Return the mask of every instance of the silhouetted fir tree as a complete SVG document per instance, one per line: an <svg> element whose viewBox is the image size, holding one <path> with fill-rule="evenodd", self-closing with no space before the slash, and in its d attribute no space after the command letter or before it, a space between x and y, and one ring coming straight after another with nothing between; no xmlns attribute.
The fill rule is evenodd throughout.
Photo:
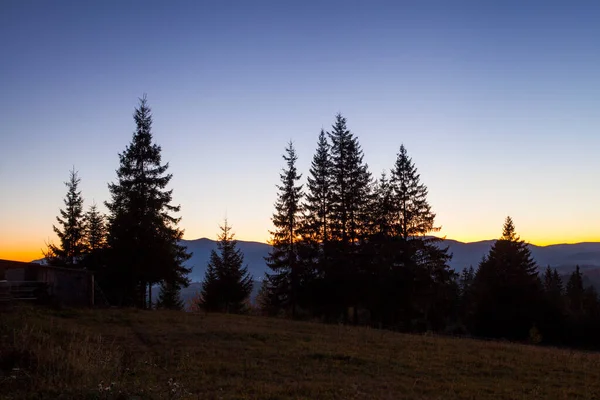
<svg viewBox="0 0 600 400"><path fill-rule="evenodd" d="M473 293L473 284L475 277L475 271L472 265L467 268L464 268L457 278L457 307L453 318L457 320L458 325L454 326L459 332L456 333L466 333L465 322L469 320L469 315L470 305L472 301Z"/></svg>
<svg viewBox="0 0 600 400"><path fill-rule="evenodd" d="M372 194L371 187L371 176L368 170L368 166L363 161L363 153L357 138L348 130L345 119L341 114L337 114L332 129L328 134L331 141L331 188L330 192L331 206L330 230L332 243L331 249L333 253L325 274L330 286L326 289L334 296L332 304L337 303L336 307L347 318L345 311L347 307L353 307L354 312L353 321L357 323L357 311L361 301L365 296L365 284L366 266L361 246L368 237L370 223L369 219Z"/></svg>
<svg viewBox="0 0 600 400"><path fill-rule="evenodd" d="M252 277L248 273L247 267L243 265L244 257L241 250L237 248L237 242L234 238L231 228L225 219L224 225L220 227L221 233L218 238L217 247L218 251L212 250L202 286L201 299L201 307L208 311L214 311L230 313L241 313L246 311L246 301L250 295L253 285Z"/></svg>
<svg viewBox="0 0 600 400"><path fill-rule="evenodd" d="M395 214L394 210L393 189L387 175L384 171L374 186L374 195L370 206L371 212L368 242L363 245L363 251L371 261L366 281L368 285L366 298L371 314L371 322L382 326L385 321L382 318L383 310L390 307L392 302L382 292L389 284L390 275L394 264L395 254L395 243L393 229Z"/></svg>
<svg viewBox="0 0 600 400"><path fill-rule="evenodd" d="M460 275L459 283L461 295L463 297L467 297L472 287L473 282L475 277L475 271L472 265L470 267L463 270Z"/></svg>
<svg viewBox="0 0 600 400"><path fill-rule="evenodd" d="M299 232L301 236L301 245L299 253L299 262L309 281L303 283L303 292L310 292L310 300L305 303L314 315L321 315L330 295L324 286L322 278L329 262L329 255L328 251L330 239L331 189L332 179L331 170L332 166L329 146L326 133L321 129L318 139L317 148L312 160L307 180L307 191L305 195L305 200L302 205L303 213L300 223ZM269 309L273 312L273 306Z"/></svg>
<svg viewBox="0 0 600 400"><path fill-rule="evenodd" d="M84 233L85 255L82 261L82 265L86 268L102 273L101 269L105 262L107 246L106 239L107 239L106 216L99 212L95 203L93 203L85 214L85 229Z"/></svg>
<svg viewBox="0 0 600 400"><path fill-rule="evenodd" d="M181 291L179 284L171 284L163 280L160 284L160 290L157 303L156 304L156 308L159 308L175 310L182 310L184 306L180 293Z"/></svg>
<svg viewBox="0 0 600 400"><path fill-rule="evenodd" d="M386 173L384 171L378 180L374 185L372 195L370 199L371 203L369 207L370 211L368 230L368 236L367 251L369 252L374 264L384 269L389 269L393 263L393 253L390 252L393 248L392 242L394 237L393 229L395 216L395 208L393 194L393 188ZM375 270L370 272L376 273Z"/></svg>
<svg viewBox="0 0 600 400"><path fill-rule="evenodd" d="M480 264L475 277L474 286L473 316L472 329L476 334L488 337L503 337L509 339L526 339L531 328L540 321L541 283L537 274L537 268L526 243L517 236L512 219L507 216L501 238L495 242L489 253Z"/></svg>
<svg viewBox="0 0 600 400"><path fill-rule="evenodd" d="M578 265L570 275L566 285L565 298L567 304L568 324L568 340L570 344L580 347L598 347L598 336L600 336L600 317L598 299L596 291L592 286L584 287L583 275Z"/></svg>
<svg viewBox="0 0 600 400"><path fill-rule="evenodd" d="M385 172L383 172L375 187L375 191L373 199L371 223L372 223L371 232L372 236L390 237L394 237L394 222L396 218L395 210L396 208L394 196L394 188L392 185L390 180Z"/></svg>
<svg viewBox="0 0 600 400"><path fill-rule="evenodd" d="M222 307L220 297L223 291L220 284L222 283L217 274L217 270L221 270L223 269L221 257L212 249L210 256L210 258L205 271L205 276L202 285L200 300L198 306L206 311L213 312L221 311Z"/></svg>
<svg viewBox="0 0 600 400"><path fill-rule="evenodd" d="M302 233L303 237L315 243L323 244L327 242L330 236L329 227L329 223L331 203L331 171L332 165L329 153L330 149L325 132L322 129L319 135L317 149L312 161L307 180L307 191L303 208L305 214L302 224Z"/></svg>
<svg viewBox="0 0 600 400"><path fill-rule="evenodd" d="M556 269L553 269L548 265L544 273L544 277L543 282L544 290L549 297L557 301L560 300L563 294L563 285L562 280L559 275Z"/></svg>
<svg viewBox="0 0 600 400"><path fill-rule="evenodd" d="M261 315L268 316L276 315L280 310L277 306L272 304L272 301L269 297L269 286L267 280L261 280L260 287L258 293L255 300L257 307Z"/></svg>
<svg viewBox="0 0 600 400"><path fill-rule="evenodd" d="M301 203L303 195L302 188L298 183L301 177L296 168L297 156L292 142L290 142L283 156L287 166L280 173L281 184L277 186L279 191L275 205L275 212L271 219L276 230L270 232L272 249L266 259L267 265L272 272L267 272L265 277L268 283L269 294L273 307L286 309L291 312L292 317L296 317L297 308L300 298L301 285L304 280L304 271L299 257L301 213L302 213Z"/></svg>
<svg viewBox="0 0 600 400"><path fill-rule="evenodd" d="M570 276L566 286L566 297L569 309L572 314L582 314L584 309L583 304L584 291L583 278L579 266L577 265L575 270Z"/></svg>
<svg viewBox="0 0 600 400"><path fill-rule="evenodd" d="M565 325L567 322L565 318L565 305L563 293L563 283L556 269L547 266L542 280L544 295L544 301L541 318L540 329L544 336L542 340L546 343L558 344L562 343L565 338Z"/></svg>
<svg viewBox="0 0 600 400"><path fill-rule="evenodd" d="M93 203L85 215L85 230L84 239L86 252L89 253L102 249L106 247L106 238L107 234L106 225L106 217L98 211L96 204Z"/></svg>
<svg viewBox="0 0 600 400"><path fill-rule="evenodd" d="M600 329L600 304L598 298L598 294L596 290L593 286L589 286L584 290L583 301L583 305L585 316L584 324L585 340L584 344L588 347L592 346L596 348L600 347L599 343Z"/></svg>
<svg viewBox="0 0 600 400"><path fill-rule="evenodd" d="M189 282L187 274L191 271L182 264L192 256L179 243L184 232L177 226L181 219L172 215L180 211L180 206L172 205L172 190L165 189L172 178L172 174L167 174L168 164L161 164L161 147L153 143L151 111L144 96L134 114L136 128L131 142L119 156L120 165L117 171L117 182L109 184L111 200L105 203L109 211L107 242L110 248L110 267L104 281L115 302L122 305L132 304L145 308L151 302L146 299L146 293L151 300L151 285L164 281L176 286L186 286Z"/></svg>
<svg viewBox="0 0 600 400"><path fill-rule="evenodd" d="M597 290L591 285L585 288L582 298L583 309L589 319L598 321L598 313L599 309L598 296Z"/></svg>
<svg viewBox="0 0 600 400"><path fill-rule="evenodd" d="M82 256L85 254L85 219L83 209L83 199L81 192L78 188L80 181L77 171L71 169L69 181L64 183L68 189L67 195L64 199L65 209L60 209L60 216L56 216L59 226L52 226L60 241L60 245L49 244L45 257L51 265L73 266L81 261Z"/></svg>
<svg viewBox="0 0 600 400"><path fill-rule="evenodd" d="M596 289L592 286L585 287L582 273L578 265L570 275L566 285L565 294L565 299L567 310L567 332L566 336L569 344L579 347L590 348L596 349L600 347L598 337L600 337L600 305Z"/></svg>
<svg viewBox="0 0 600 400"><path fill-rule="evenodd" d="M397 289L387 288L393 300L393 319L407 327L419 321L429 329L439 329L443 323L444 317L450 312L455 291L453 280L455 274L448 264L452 256L448 252L448 248L441 245L443 239L429 236L441 229L434 224L435 216L427 200L428 191L426 186L422 184L416 168L405 147L401 145L392 173L391 179L394 218L392 228L395 239L394 246L396 250L390 281L397 285Z"/></svg>
<svg viewBox="0 0 600 400"><path fill-rule="evenodd" d="M331 174L332 178L331 191L331 230L332 238L346 245L350 243L356 243L362 238L368 222L368 210L371 180L371 175L368 170L368 165L363 162L363 153L357 138L349 131L346 125L346 120L341 114L337 114L335 122L329 135L332 143L331 148Z"/></svg>

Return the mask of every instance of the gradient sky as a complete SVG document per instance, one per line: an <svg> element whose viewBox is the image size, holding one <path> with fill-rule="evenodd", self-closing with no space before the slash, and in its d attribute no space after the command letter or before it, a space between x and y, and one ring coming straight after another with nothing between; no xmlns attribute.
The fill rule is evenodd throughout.
<svg viewBox="0 0 600 400"><path fill-rule="evenodd" d="M299 169L306 175L321 127L328 129L339 111L347 118L350 129L358 136L373 176L392 166L401 143L405 144L430 192L429 200L447 237L467 242L499 237L505 215L511 215L523 239L538 244L600 240L600 2L503 1L339 1L50 1L2 0L0 10L0 257L24 260L40 258L44 243L55 238L52 228L66 192L65 182L72 165L79 171L86 206L108 200L107 182L115 181L119 155L130 141L134 128L132 113L141 95L146 92L154 115L154 136L170 166L175 203L181 204L185 238L216 237L220 221L227 216L240 240L267 241L285 144L294 139L299 156Z"/></svg>

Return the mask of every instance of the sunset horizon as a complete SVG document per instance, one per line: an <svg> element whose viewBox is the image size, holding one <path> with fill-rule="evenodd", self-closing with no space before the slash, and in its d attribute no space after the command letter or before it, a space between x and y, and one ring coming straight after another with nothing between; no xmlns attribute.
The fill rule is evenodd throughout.
<svg viewBox="0 0 600 400"><path fill-rule="evenodd" d="M0 381L7 398L278 398L344 399L435 398L600 398L600 170L600 2L435 0L422 1L130 0L76 1L2 0L0 6Z"/></svg>
<svg viewBox="0 0 600 400"><path fill-rule="evenodd" d="M338 112L347 118L348 129L357 137L373 180L392 169L400 146L405 145L420 175L442 236L468 243L500 237L504 218L510 214L522 239L537 245L600 241L600 209L594 205L600 196L599 175L600 117L596 110L600 62L594 31L599 31L593 12L560 4L516 7L482 4L424 6L418 4L344 5L308 3L292 7L264 2L235 5L183 2L180 7L150 6L141 14L132 4L39 4L33 8L16 1L0 5L0 30L5 62L0 66L5 85L0 96L0 175L4 195L0 197L0 258L37 259L48 242L57 240L52 229L66 193L65 183L73 167L79 174L85 210L95 201L101 213L107 213L108 183L116 182L119 157L130 141L136 125L131 114L145 93L153 115L152 140L162 148L162 160L169 163L173 204L180 205L184 238L216 238L221 221L227 216L239 240L268 241L285 145L292 139L298 155L298 171L305 186L320 130L330 131ZM346 24L330 25L331 14L339 16Z"/></svg>
<svg viewBox="0 0 600 400"><path fill-rule="evenodd" d="M27 262L35 261L44 258L43 250L44 246L40 250L36 251L35 250L14 248L9 250L4 249L0 249L0 259ZM588 243L600 243L600 238L596 239L586 238L571 240L542 242L544 241L530 241L523 237L520 237L527 243L535 246L544 247L559 245L570 245ZM469 243L485 242L497 240L500 235L495 238L487 238L462 240L451 237L447 237L444 239L452 240L468 244ZM265 244L269 244L269 239L262 239L264 240L238 237L237 233L235 238L239 241L260 243ZM193 238L184 237L184 240L191 241L206 239L213 241L217 240L216 235L213 237L204 236Z"/></svg>

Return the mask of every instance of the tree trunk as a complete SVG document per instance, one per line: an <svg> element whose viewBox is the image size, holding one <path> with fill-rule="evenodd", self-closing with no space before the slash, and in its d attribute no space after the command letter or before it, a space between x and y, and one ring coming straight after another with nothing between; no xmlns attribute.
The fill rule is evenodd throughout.
<svg viewBox="0 0 600 400"><path fill-rule="evenodd" d="M145 309L146 307L146 282L144 281L142 281L139 287L140 292L138 297L139 305L140 308Z"/></svg>

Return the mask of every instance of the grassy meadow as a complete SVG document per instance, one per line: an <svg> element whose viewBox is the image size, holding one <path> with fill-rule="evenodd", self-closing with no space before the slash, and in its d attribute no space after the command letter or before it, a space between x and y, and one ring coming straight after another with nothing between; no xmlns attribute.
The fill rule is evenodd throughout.
<svg viewBox="0 0 600 400"><path fill-rule="evenodd" d="M23 306L10 313L0 314L0 399L186 399L535 399L600 399L600 354L596 354L506 343L402 334L371 329L244 316L157 311L125 310L52 310Z"/></svg>

